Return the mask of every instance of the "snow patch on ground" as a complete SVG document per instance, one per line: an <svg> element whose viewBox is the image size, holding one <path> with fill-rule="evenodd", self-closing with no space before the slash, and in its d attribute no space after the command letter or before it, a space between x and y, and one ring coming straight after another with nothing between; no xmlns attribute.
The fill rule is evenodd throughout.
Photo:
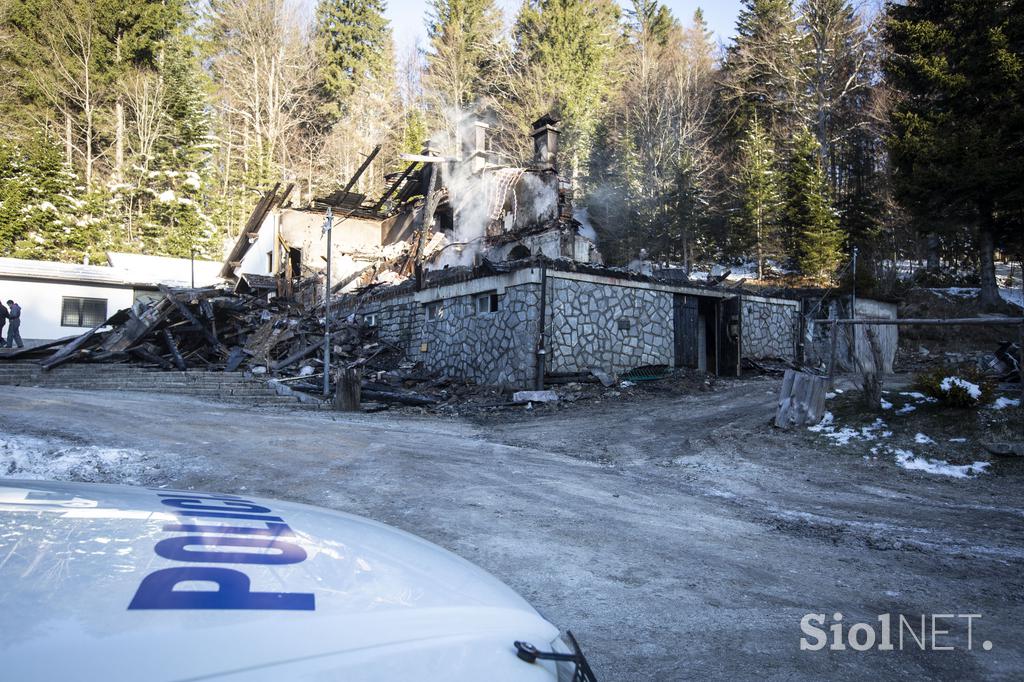
<svg viewBox="0 0 1024 682"><path fill-rule="evenodd" d="M934 440L925 434L921 433L917 433L915 436L915 443L920 444L934 444L935 442Z"/></svg>
<svg viewBox="0 0 1024 682"><path fill-rule="evenodd" d="M881 409L885 410L889 410L893 408L893 404L885 399L883 397L880 402L881 408Z"/></svg>
<svg viewBox="0 0 1024 682"><path fill-rule="evenodd" d="M858 428L848 427L836 428L834 421L834 415L830 412L825 412L821 422L816 425L807 427L810 432L819 433L833 441L838 445L847 445L852 441L873 441L879 438L888 438L892 436L892 431L885 430L887 425L881 418L877 418L872 424Z"/></svg>
<svg viewBox="0 0 1024 682"><path fill-rule="evenodd" d="M23 479L43 479L135 484L151 483L160 476L165 458L158 458L133 449L80 445L56 438L48 439L4 433L0 438L0 476Z"/></svg>
<svg viewBox="0 0 1024 682"><path fill-rule="evenodd" d="M898 410L897 409L896 414L907 414L916 410L916 408L914 405L907 403Z"/></svg>
<svg viewBox="0 0 1024 682"><path fill-rule="evenodd" d="M908 470L917 471L956 478L964 478L985 473L991 463L985 462L976 462L966 465L954 465L944 461L916 456L913 452L905 449L893 448L892 452L895 456L897 465Z"/></svg>
<svg viewBox="0 0 1024 682"><path fill-rule="evenodd" d="M1001 396L993 403L992 408L996 410L1001 410L1010 407L1016 407L1020 406L1020 399L1012 399Z"/></svg>
<svg viewBox="0 0 1024 682"><path fill-rule="evenodd" d="M981 390L978 385L955 376L951 376L943 379L940 385L941 390L945 393L949 393L954 386L961 388L974 400L979 400L981 396Z"/></svg>

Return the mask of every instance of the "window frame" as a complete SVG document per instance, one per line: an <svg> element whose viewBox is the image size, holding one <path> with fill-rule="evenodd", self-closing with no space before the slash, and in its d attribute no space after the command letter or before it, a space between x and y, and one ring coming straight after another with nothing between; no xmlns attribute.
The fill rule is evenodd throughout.
<svg viewBox="0 0 1024 682"><path fill-rule="evenodd" d="M92 328L100 325L108 319L109 299L78 296L62 296L60 326L72 328ZM68 304L72 301L77 302L77 322L68 319ZM87 303L101 303L103 307L99 310L101 317L96 315L97 310L88 311L92 313L92 317L87 317L87 311L86 307Z"/></svg>
<svg viewBox="0 0 1024 682"><path fill-rule="evenodd" d="M486 315L498 312L500 308L500 301L497 291L491 291L475 295L474 300L475 315Z"/></svg>

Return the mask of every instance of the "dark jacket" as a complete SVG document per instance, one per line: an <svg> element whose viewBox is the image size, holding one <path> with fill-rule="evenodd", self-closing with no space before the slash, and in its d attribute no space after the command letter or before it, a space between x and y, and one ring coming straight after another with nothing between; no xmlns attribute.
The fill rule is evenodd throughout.
<svg viewBox="0 0 1024 682"><path fill-rule="evenodd" d="M12 320L20 319L21 309L20 304L14 303L9 310L8 317Z"/></svg>
<svg viewBox="0 0 1024 682"><path fill-rule="evenodd" d="M10 317L10 313L6 307L0 302L0 326L3 326L6 320Z"/></svg>

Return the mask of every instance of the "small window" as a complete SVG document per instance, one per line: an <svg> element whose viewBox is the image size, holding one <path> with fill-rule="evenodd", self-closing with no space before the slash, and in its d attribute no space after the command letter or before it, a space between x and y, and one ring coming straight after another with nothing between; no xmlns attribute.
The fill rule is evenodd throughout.
<svg viewBox="0 0 1024 682"><path fill-rule="evenodd" d="M444 315L444 307L442 302L438 302L426 304L426 317L427 321L437 321L443 319Z"/></svg>
<svg viewBox="0 0 1024 682"><path fill-rule="evenodd" d="M107 299L102 299L71 297L63 297L62 302L61 326L70 327L94 327L102 324L107 318Z"/></svg>
<svg viewBox="0 0 1024 682"><path fill-rule="evenodd" d="M497 312L498 308L498 294L495 292L479 295L476 298L476 310L478 314L485 313L490 313Z"/></svg>
<svg viewBox="0 0 1024 682"><path fill-rule="evenodd" d="M371 327L377 327L377 318L375 313L370 313L363 315L363 320L364 326Z"/></svg>
<svg viewBox="0 0 1024 682"><path fill-rule="evenodd" d="M619 318L618 321L618 329L621 331L629 331L631 328L631 320L628 318Z"/></svg>

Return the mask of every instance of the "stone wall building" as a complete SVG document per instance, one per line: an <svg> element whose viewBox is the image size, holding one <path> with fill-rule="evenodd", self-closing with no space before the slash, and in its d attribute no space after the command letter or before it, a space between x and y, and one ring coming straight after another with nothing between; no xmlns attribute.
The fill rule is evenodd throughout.
<svg viewBox="0 0 1024 682"><path fill-rule="evenodd" d="M518 266L508 263L500 273L438 273L418 292L412 281L349 298L342 304L345 314L359 315L379 329L379 339L399 346L410 361L421 362L428 371L476 382L522 388L537 386L542 375L582 374L596 368L615 376L636 367L658 365L689 367L726 376L738 376L742 357L795 360L800 321L799 302L756 296L729 290L668 284L607 269L567 265L526 263Z"/></svg>

